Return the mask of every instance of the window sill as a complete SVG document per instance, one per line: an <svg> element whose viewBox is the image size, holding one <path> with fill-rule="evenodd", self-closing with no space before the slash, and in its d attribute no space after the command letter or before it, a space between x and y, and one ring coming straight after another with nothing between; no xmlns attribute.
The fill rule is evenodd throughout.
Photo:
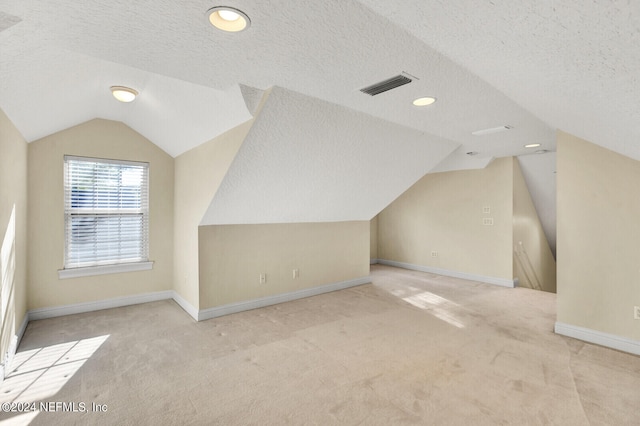
<svg viewBox="0 0 640 426"><path fill-rule="evenodd" d="M153 266L154 261L144 262L126 263L120 264L99 266L79 268L64 269L58 270L59 279L64 279L89 276L120 273L147 270L151 270Z"/></svg>

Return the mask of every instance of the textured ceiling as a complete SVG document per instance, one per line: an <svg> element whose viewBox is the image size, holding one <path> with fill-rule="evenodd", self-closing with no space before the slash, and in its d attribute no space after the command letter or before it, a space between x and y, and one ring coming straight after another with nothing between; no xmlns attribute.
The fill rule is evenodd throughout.
<svg viewBox="0 0 640 426"><path fill-rule="evenodd" d="M29 142L94 118L103 118L122 121L157 145L172 156L176 156L234 127L251 118L238 85L234 85L222 91L76 53L33 44L25 51L18 44L2 48L2 67L0 71L0 105ZM109 88L113 85L123 85L136 88L141 94L134 103L124 104L117 101L112 97Z"/></svg>
<svg viewBox="0 0 640 426"><path fill-rule="evenodd" d="M0 11L0 32L1 32L20 22L21 20L20 18Z"/></svg>
<svg viewBox="0 0 640 426"><path fill-rule="evenodd" d="M474 73L551 126L563 130L640 161L640 76L640 1L597 0L527 1L499 0L485 1L409 0L398 2L383 0L359 0L428 45Z"/></svg>
<svg viewBox="0 0 640 426"><path fill-rule="evenodd" d="M276 85L319 100L345 107L432 137L445 138L460 145L435 171L482 167L495 157L526 154L525 143L541 143L544 149L554 151L556 127L630 157L640 160L640 82L637 75L640 63L640 3L631 1L576 0L550 1L500 0L486 1L402 0L265 1L235 0L228 3L245 11L253 19L251 29L234 35L217 31L208 24L204 12L218 3L200 0L80 1L0 0L0 106L29 141L97 116L121 120L175 156L249 119L262 90ZM412 83L375 97L364 96L358 89L405 71L416 77ZM108 86L129 83L142 93L133 105L116 104L110 96ZM514 130L480 137L471 135L472 131L509 124ZM439 101L421 110L410 105L412 98L433 95ZM265 152L264 162L277 161L274 153ZM544 173L543 164L531 168L530 173ZM479 153L472 158L465 154L471 150Z"/></svg>
<svg viewBox="0 0 640 426"><path fill-rule="evenodd" d="M537 141L554 150L554 130L539 120L471 72L459 66L398 25L379 15L357 1L233 1L234 5L248 13L252 20L251 30L236 34L224 33L210 27L204 13L213 4L205 1L178 2L169 0L131 2L127 0L68 2L10 1L7 13L24 18L23 22L10 29L14 36L11 45L3 44L3 49L24 53L30 43L57 51L57 58L47 58L46 66L52 69L61 67L66 50L222 91L238 83L260 89L278 86L367 113L385 120L469 145L483 157L515 155L526 152L522 145ZM397 74L404 71L418 78L410 84L375 97L362 94L360 88ZM472 131L504 124L514 125L514 130L493 136L473 137ZM439 102L422 110L412 106L411 101L418 96L435 96ZM65 84L65 89L83 92L88 81L76 79ZM210 110L216 114L227 110L226 100ZM14 121L22 122L11 110L6 112ZM14 80L14 75L7 72L8 81ZM180 120L175 120L174 126L180 126Z"/></svg>
<svg viewBox="0 0 640 426"><path fill-rule="evenodd" d="M459 146L453 142L375 118L369 115L274 86L263 105L202 221L201 225L224 224L314 222L325 222L349 220L369 220Z"/></svg>

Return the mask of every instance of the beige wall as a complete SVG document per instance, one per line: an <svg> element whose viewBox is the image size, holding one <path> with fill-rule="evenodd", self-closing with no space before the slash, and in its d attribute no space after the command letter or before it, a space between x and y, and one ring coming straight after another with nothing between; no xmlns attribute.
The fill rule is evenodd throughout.
<svg viewBox="0 0 640 426"><path fill-rule="evenodd" d="M174 290L196 309L201 306L200 297L198 242L198 228L217 191L243 142L255 121L253 119L175 158L175 195L174 212L175 218L174 239L176 247L174 254ZM258 116L272 90L268 89L264 93L254 115Z"/></svg>
<svg viewBox="0 0 640 426"><path fill-rule="evenodd" d="M199 235L200 259L200 309L204 309L304 289L369 276L369 239L370 223L366 221L350 222L247 225L216 225L200 227ZM261 273L266 273L266 283L260 285L259 278ZM299 269L299 278L293 279L293 269Z"/></svg>
<svg viewBox="0 0 640 426"><path fill-rule="evenodd" d="M251 127L253 119L206 143L199 146L181 155L175 159L175 195L174 210L175 218L174 239L176 247L174 254L174 290L195 308L199 307L198 227L216 192L243 141Z"/></svg>
<svg viewBox="0 0 640 426"><path fill-rule="evenodd" d="M0 108L0 246L5 247L4 257L0 263L0 278L3 287L0 300L5 311L1 325L0 362L4 363L4 358L13 337L22 323L26 314L27 270L27 143L5 113ZM11 221L15 226L9 226Z"/></svg>
<svg viewBox="0 0 640 426"><path fill-rule="evenodd" d="M172 289L173 261L173 215L174 163L172 158L155 145L122 123L100 119L96 119L49 136L29 144L28 153L29 226L28 239L29 278L28 305L29 309L58 306ZM155 262L152 270L58 280L57 271L63 267L64 255L63 172L63 158L65 154L83 156L149 162L150 201L150 259Z"/></svg>
<svg viewBox="0 0 640 426"><path fill-rule="evenodd" d="M519 278L519 286L537 289L550 292L556 292L556 263L550 248L520 167L518 160L514 158L513 163L513 242L515 254L513 257L514 261L514 277Z"/></svg>
<svg viewBox="0 0 640 426"><path fill-rule="evenodd" d="M640 337L640 321L633 319L633 306L640 306L640 268L638 244L640 237L640 162L607 150L568 134L559 131L557 154L557 252L558 266L557 317L559 322L625 337L638 341Z"/></svg>
<svg viewBox="0 0 640 426"><path fill-rule="evenodd" d="M502 158L494 161L484 169L427 174L378 215L378 258L494 278L513 279L512 238L512 158ZM483 226L483 217L493 217L494 226ZM482 213L485 206L492 210L489 214ZM431 251L438 253L437 257L432 257Z"/></svg>
<svg viewBox="0 0 640 426"><path fill-rule="evenodd" d="M378 216L375 216L370 222L370 259L374 260L378 258Z"/></svg>

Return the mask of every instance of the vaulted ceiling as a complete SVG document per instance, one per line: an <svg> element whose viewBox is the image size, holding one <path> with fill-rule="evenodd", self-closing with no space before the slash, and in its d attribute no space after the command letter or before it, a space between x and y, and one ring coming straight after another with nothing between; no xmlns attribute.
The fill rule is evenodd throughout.
<svg viewBox="0 0 640 426"><path fill-rule="evenodd" d="M0 106L29 141L96 117L122 120L174 157L251 118L250 94L276 86L416 132L453 143L458 148L437 166L425 165L425 171L483 167L494 157L531 154L524 144L539 143L539 149L555 151L555 130L559 128L630 157L640 160L640 82L637 76L640 63L640 3L616 1L466 1L422 0L260 1L238 0L224 3L247 12L253 22L249 30L236 34L220 32L207 22L206 11L219 3L199 0L81 1L0 0ZM400 73L411 76L412 83L373 97L361 93L359 89ZM135 104L117 104L109 92L110 85L127 85L141 92ZM528 181L540 174L549 174L547 161L527 161ZM472 136L473 131L505 125L513 129L485 136ZM437 103L417 109L410 102L420 96L435 96Z"/></svg>

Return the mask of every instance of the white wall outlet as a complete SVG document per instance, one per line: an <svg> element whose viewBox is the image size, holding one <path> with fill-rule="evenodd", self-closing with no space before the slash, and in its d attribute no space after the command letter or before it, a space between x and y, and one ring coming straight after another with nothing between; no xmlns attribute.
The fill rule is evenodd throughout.
<svg viewBox="0 0 640 426"><path fill-rule="evenodd" d="M299 277L299 269L295 268L297 269L293 269L293 274L292 272L293 278L294 279L295 279Z"/></svg>
<svg viewBox="0 0 640 426"><path fill-rule="evenodd" d="M438 252L436 251L431 251L431 257L438 257Z"/></svg>
<svg viewBox="0 0 640 426"><path fill-rule="evenodd" d="M640 306L634 306L634 319L639 320L640 320Z"/></svg>
<svg viewBox="0 0 640 426"><path fill-rule="evenodd" d="M493 226L494 224L493 218L483 218L483 225L488 226Z"/></svg>
<svg viewBox="0 0 640 426"><path fill-rule="evenodd" d="M259 277L259 283L262 284L266 283L266 273L261 273Z"/></svg>
<svg viewBox="0 0 640 426"><path fill-rule="evenodd" d="M484 206L483 209L483 213L486 214L490 214L491 212L491 207L489 206Z"/></svg>

